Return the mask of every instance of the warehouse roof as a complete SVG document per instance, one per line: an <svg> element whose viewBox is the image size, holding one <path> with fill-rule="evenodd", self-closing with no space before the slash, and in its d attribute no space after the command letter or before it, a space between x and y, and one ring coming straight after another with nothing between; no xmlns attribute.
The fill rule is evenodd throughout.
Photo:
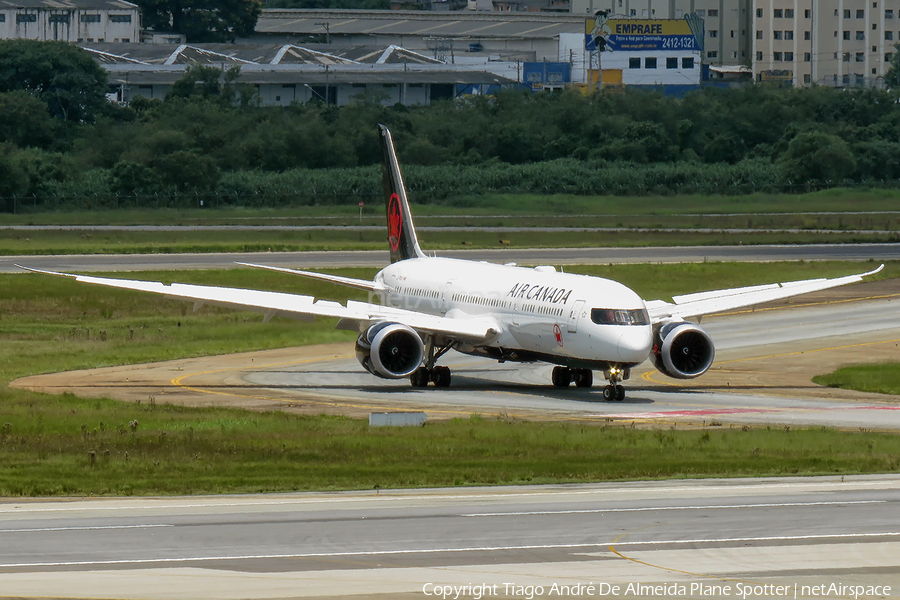
<svg viewBox="0 0 900 600"><path fill-rule="evenodd" d="M242 66L239 82L253 85L268 84L326 85L349 84L446 84L450 83L467 84L509 84L515 81L487 71L454 67L447 65L426 65L411 67L404 65L339 65L326 71L318 67L305 65L274 68L270 66ZM108 68L109 82L114 85L157 85L172 84L184 75L184 69L177 66L117 65Z"/></svg>
<svg viewBox="0 0 900 600"><path fill-rule="evenodd" d="M224 66L258 64L281 65L295 65L304 64L324 66L347 64L443 64L443 62L427 56L395 45L385 46L360 45L341 48L322 45L327 51L291 44L222 44L170 45L115 43L93 43L82 46L102 64L180 65L197 63Z"/></svg>
<svg viewBox="0 0 900 600"><path fill-rule="evenodd" d="M562 33L584 33L584 15L548 13L392 11L327 10L306 9L264 9L256 27L256 34L322 35L326 32L323 23L327 23L329 36L354 35L410 35L422 37L448 37L470 39L503 38L552 38Z"/></svg>

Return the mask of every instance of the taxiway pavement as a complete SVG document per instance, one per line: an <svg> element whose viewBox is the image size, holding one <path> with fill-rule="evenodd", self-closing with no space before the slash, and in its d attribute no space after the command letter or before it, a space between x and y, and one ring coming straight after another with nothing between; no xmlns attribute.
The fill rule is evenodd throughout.
<svg viewBox="0 0 900 600"><path fill-rule="evenodd" d="M609 248L577 248L454 250L437 251L438 256L495 262L513 262L525 265L545 264L550 265L640 263L729 262L819 261L823 260L874 261L900 260L900 244L828 244L822 245L697 246L685 247ZM236 261L294 268L382 267L389 263L388 251L328 251L322 252L212 253L204 254L66 255L0 256L0 273L21 273L16 264L39 269L69 272L88 272L234 268Z"/></svg>
<svg viewBox="0 0 900 600"><path fill-rule="evenodd" d="M206 497L4 501L0 503L0 591L4 597L191 599L274 598L430 598L448 586L471 586L459 598L476 599L472 586L489 586L497 598L551 598L553 586L596 586L590 597L599 597L600 585L619 586L618 597L699 597L702 585L716 598L854 597L850 594L802 594L803 586L862 586L862 597L896 597L900 591L900 476L880 476L644 482L582 485ZM668 594L625 593L629 586L670 586Z"/></svg>

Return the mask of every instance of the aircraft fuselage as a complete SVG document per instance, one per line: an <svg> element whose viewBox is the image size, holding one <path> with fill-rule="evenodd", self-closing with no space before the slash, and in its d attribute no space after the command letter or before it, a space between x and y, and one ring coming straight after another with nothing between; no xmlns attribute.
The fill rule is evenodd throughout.
<svg viewBox="0 0 900 600"><path fill-rule="evenodd" d="M486 344L471 346L461 343L457 349L464 352L514 360L543 360L571 367L604 369L611 365L633 366L645 361L651 350L653 333L643 300L629 288L613 280L558 272L552 267L529 268L444 258L415 258L394 263L379 272L375 279L389 290L381 298L384 305L455 319L486 317L497 321L497 335Z"/></svg>

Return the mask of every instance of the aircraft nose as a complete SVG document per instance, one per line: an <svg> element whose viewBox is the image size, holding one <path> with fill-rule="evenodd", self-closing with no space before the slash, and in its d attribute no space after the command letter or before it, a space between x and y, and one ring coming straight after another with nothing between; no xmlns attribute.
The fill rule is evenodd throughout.
<svg viewBox="0 0 900 600"><path fill-rule="evenodd" d="M628 328L629 330L622 334L618 343L618 349L619 359L625 363L639 363L644 361L649 355L652 343L652 329L648 327L637 326Z"/></svg>

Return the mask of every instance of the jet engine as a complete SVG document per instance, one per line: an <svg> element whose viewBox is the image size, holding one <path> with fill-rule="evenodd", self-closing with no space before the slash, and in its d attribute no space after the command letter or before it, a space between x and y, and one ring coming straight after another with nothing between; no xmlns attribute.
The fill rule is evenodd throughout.
<svg viewBox="0 0 900 600"><path fill-rule="evenodd" d="M373 325L359 335L356 344L356 355L361 365L369 372L379 377L391 379L400 379L408 376L421 365L424 357L424 345L420 336L408 326L397 323L384 322Z"/></svg>
<svg viewBox="0 0 900 600"><path fill-rule="evenodd" d="M689 379L697 377L706 372L713 363L715 352L713 342L707 333L697 325L683 321L665 324L655 331L653 349L650 356L652 361L657 369L670 377L678 379Z"/></svg>

